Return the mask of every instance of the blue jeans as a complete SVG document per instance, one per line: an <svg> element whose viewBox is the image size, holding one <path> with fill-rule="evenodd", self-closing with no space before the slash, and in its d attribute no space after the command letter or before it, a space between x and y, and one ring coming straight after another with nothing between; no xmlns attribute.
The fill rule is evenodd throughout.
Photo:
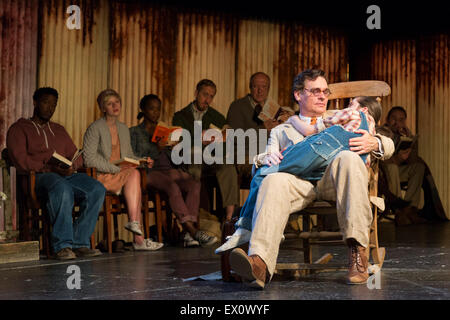
<svg viewBox="0 0 450 320"><path fill-rule="evenodd" d="M309 136L301 142L290 146L282 153L283 159L278 165L264 166L258 169L253 176L248 197L241 210L239 219L236 224L236 228L244 228L248 230L252 230L252 219L260 184L266 175L277 172L286 172L297 176L306 180L320 180L328 166L339 152L350 149L349 143L349 139L361 136L361 134L345 131L341 125L334 125L317 134ZM360 129L368 130L368 124L364 114L360 111L361 121ZM368 154L365 154L360 156L365 163Z"/></svg>
<svg viewBox="0 0 450 320"><path fill-rule="evenodd" d="M46 204L52 227L52 237L51 241L55 253L66 247L73 248L90 247L90 238L95 228L99 212L103 203L106 190L102 184L96 180L83 173L76 173L70 176L65 177L55 173L40 173L36 175L36 191L39 197L45 197L47 200ZM80 210L78 218L73 221L72 214L75 200L78 200Z"/></svg>

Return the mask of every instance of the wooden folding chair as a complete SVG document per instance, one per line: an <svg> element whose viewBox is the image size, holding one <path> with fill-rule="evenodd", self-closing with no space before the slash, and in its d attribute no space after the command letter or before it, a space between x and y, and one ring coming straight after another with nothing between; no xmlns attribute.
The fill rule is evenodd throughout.
<svg viewBox="0 0 450 320"><path fill-rule="evenodd" d="M341 232L321 230L320 225L321 218L327 216L336 215L336 203L331 201L315 201L309 206L301 211L292 214L294 218L302 217L302 227L299 226L297 233L285 233L286 239L293 238L297 238L302 240L303 244L302 248L293 247L289 248L303 251L304 263L278 263L274 275L281 276L285 276L297 278L315 272L327 270L346 270L347 266L328 263L333 257L329 252L314 262L312 260L312 245L344 243ZM378 239L377 219L378 207L384 210L383 202L377 197L378 185L378 161L374 158L368 171L369 177L369 194L373 216L373 221L370 230L369 240L370 238L369 249L371 250L366 250L369 259L372 258L371 264L369 264L369 271L381 270L385 255L385 248L379 246ZM390 94L390 88L387 83L380 81L356 81L331 84L329 86L332 93L329 98L337 110L341 106L343 106L342 99L347 99L359 96L371 96L380 98ZM312 227L312 216L317 216L317 221L316 226Z"/></svg>
<svg viewBox="0 0 450 320"><path fill-rule="evenodd" d="M17 204L19 220L19 239L29 241L38 240L40 244L40 251L50 259L53 252L51 245L51 225L46 205L47 198L38 197L36 193L36 172L32 171L25 173L16 173L16 184ZM5 160L8 167L14 166L9 157L7 148L2 150L2 159ZM78 203L75 201L73 216L75 217L77 214ZM90 174L89 170L85 168L79 168L78 171ZM92 236L91 238L91 247L94 244Z"/></svg>

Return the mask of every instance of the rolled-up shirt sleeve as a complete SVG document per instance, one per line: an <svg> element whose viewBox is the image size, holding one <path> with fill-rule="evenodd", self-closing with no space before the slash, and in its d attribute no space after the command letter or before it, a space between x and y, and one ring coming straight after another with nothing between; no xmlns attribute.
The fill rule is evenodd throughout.
<svg viewBox="0 0 450 320"><path fill-rule="evenodd" d="M395 149L393 141L391 138L378 134L376 134L375 137L377 139L379 146L379 150L375 151L372 151L372 154L377 158L381 160L386 160L390 158L393 154Z"/></svg>

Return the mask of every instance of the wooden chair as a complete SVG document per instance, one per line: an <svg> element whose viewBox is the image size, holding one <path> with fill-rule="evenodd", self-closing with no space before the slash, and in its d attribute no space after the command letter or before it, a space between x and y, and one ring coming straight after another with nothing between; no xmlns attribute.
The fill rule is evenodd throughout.
<svg viewBox="0 0 450 320"><path fill-rule="evenodd" d="M312 245L337 244L335 243L344 244L341 233L321 229L321 222L325 216L336 216L336 203L329 201L316 201L300 212L293 213L294 217L302 216L302 226L298 228L299 232L295 233L285 233L286 239L293 238L301 239L303 243L302 248L289 248L303 251L304 263L278 263L274 275L281 276L287 276L297 278L301 276L322 270L346 270L348 266L344 266L337 264L328 264L332 257L331 253L327 253L317 260L313 262L312 257ZM369 242L369 250L366 250L369 259L372 258L371 264L369 264L369 271L381 270L385 255L385 248L379 246L378 239L377 219L378 209L384 210L384 203L377 198L378 184L378 168L379 164L377 160L372 158L371 166L368 170L369 178L369 194L373 216L373 221L370 229ZM339 110L341 99L353 98L359 96L366 96L383 97L390 94L390 88L387 83L380 81L355 81L331 84L329 86L332 93L328 100L334 100L335 108ZM312 219L313 215L317 217L317 222L313 226Z"/></svg>
<svg viewBox="0 0 450 320"><path fill-rule="evenodd" d="M112 192L106 191L103 208L99 215L103 215L103 230L106 237L107 252L112 254L112 229L117 240L119 238L117 214L127 214L127 208L125 199L122 194L118 195ZM146 188L147 182L146 170L143 168L139 168L141 180L142 204L141 208L143 216L143 226L145 239L146 238L150 237L149 216L151 212L155 212L155 219L157 227L158 241L162 243L162 224L163 220L161 211L162 207L160 194L156 191L149 192ZM92 168L88 168L88 174L95 178L97 177L97 169L90 167ZM150 209L148 204L150 197L155 205Z"/></svg>

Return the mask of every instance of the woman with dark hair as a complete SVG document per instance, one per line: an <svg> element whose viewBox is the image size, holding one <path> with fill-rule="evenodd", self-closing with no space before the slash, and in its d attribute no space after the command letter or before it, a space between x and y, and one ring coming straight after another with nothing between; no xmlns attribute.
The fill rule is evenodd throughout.
<svg viewBox="0 0 450 320"><path fill-rule="evenodd" d="M201 245L206 246L211 245L219 239L204 232L197 229L198 220L201 184L188 173L179 168L176 168L172 163L170 157L171 150L167 142L159 141L158 143L152 142L152 138L160 117L161 111L161 101L157 95L150 94L143 97L140 102L140 111L138 115L138 119L145 119L138 125L130 128L131 144L135 155L141 157L149 157L154 160L154 164L152 168L147 169L147 188L164 192L168 195L170 207L174 212L186 232L184 238L184 246L189 247Z"/></svg>

